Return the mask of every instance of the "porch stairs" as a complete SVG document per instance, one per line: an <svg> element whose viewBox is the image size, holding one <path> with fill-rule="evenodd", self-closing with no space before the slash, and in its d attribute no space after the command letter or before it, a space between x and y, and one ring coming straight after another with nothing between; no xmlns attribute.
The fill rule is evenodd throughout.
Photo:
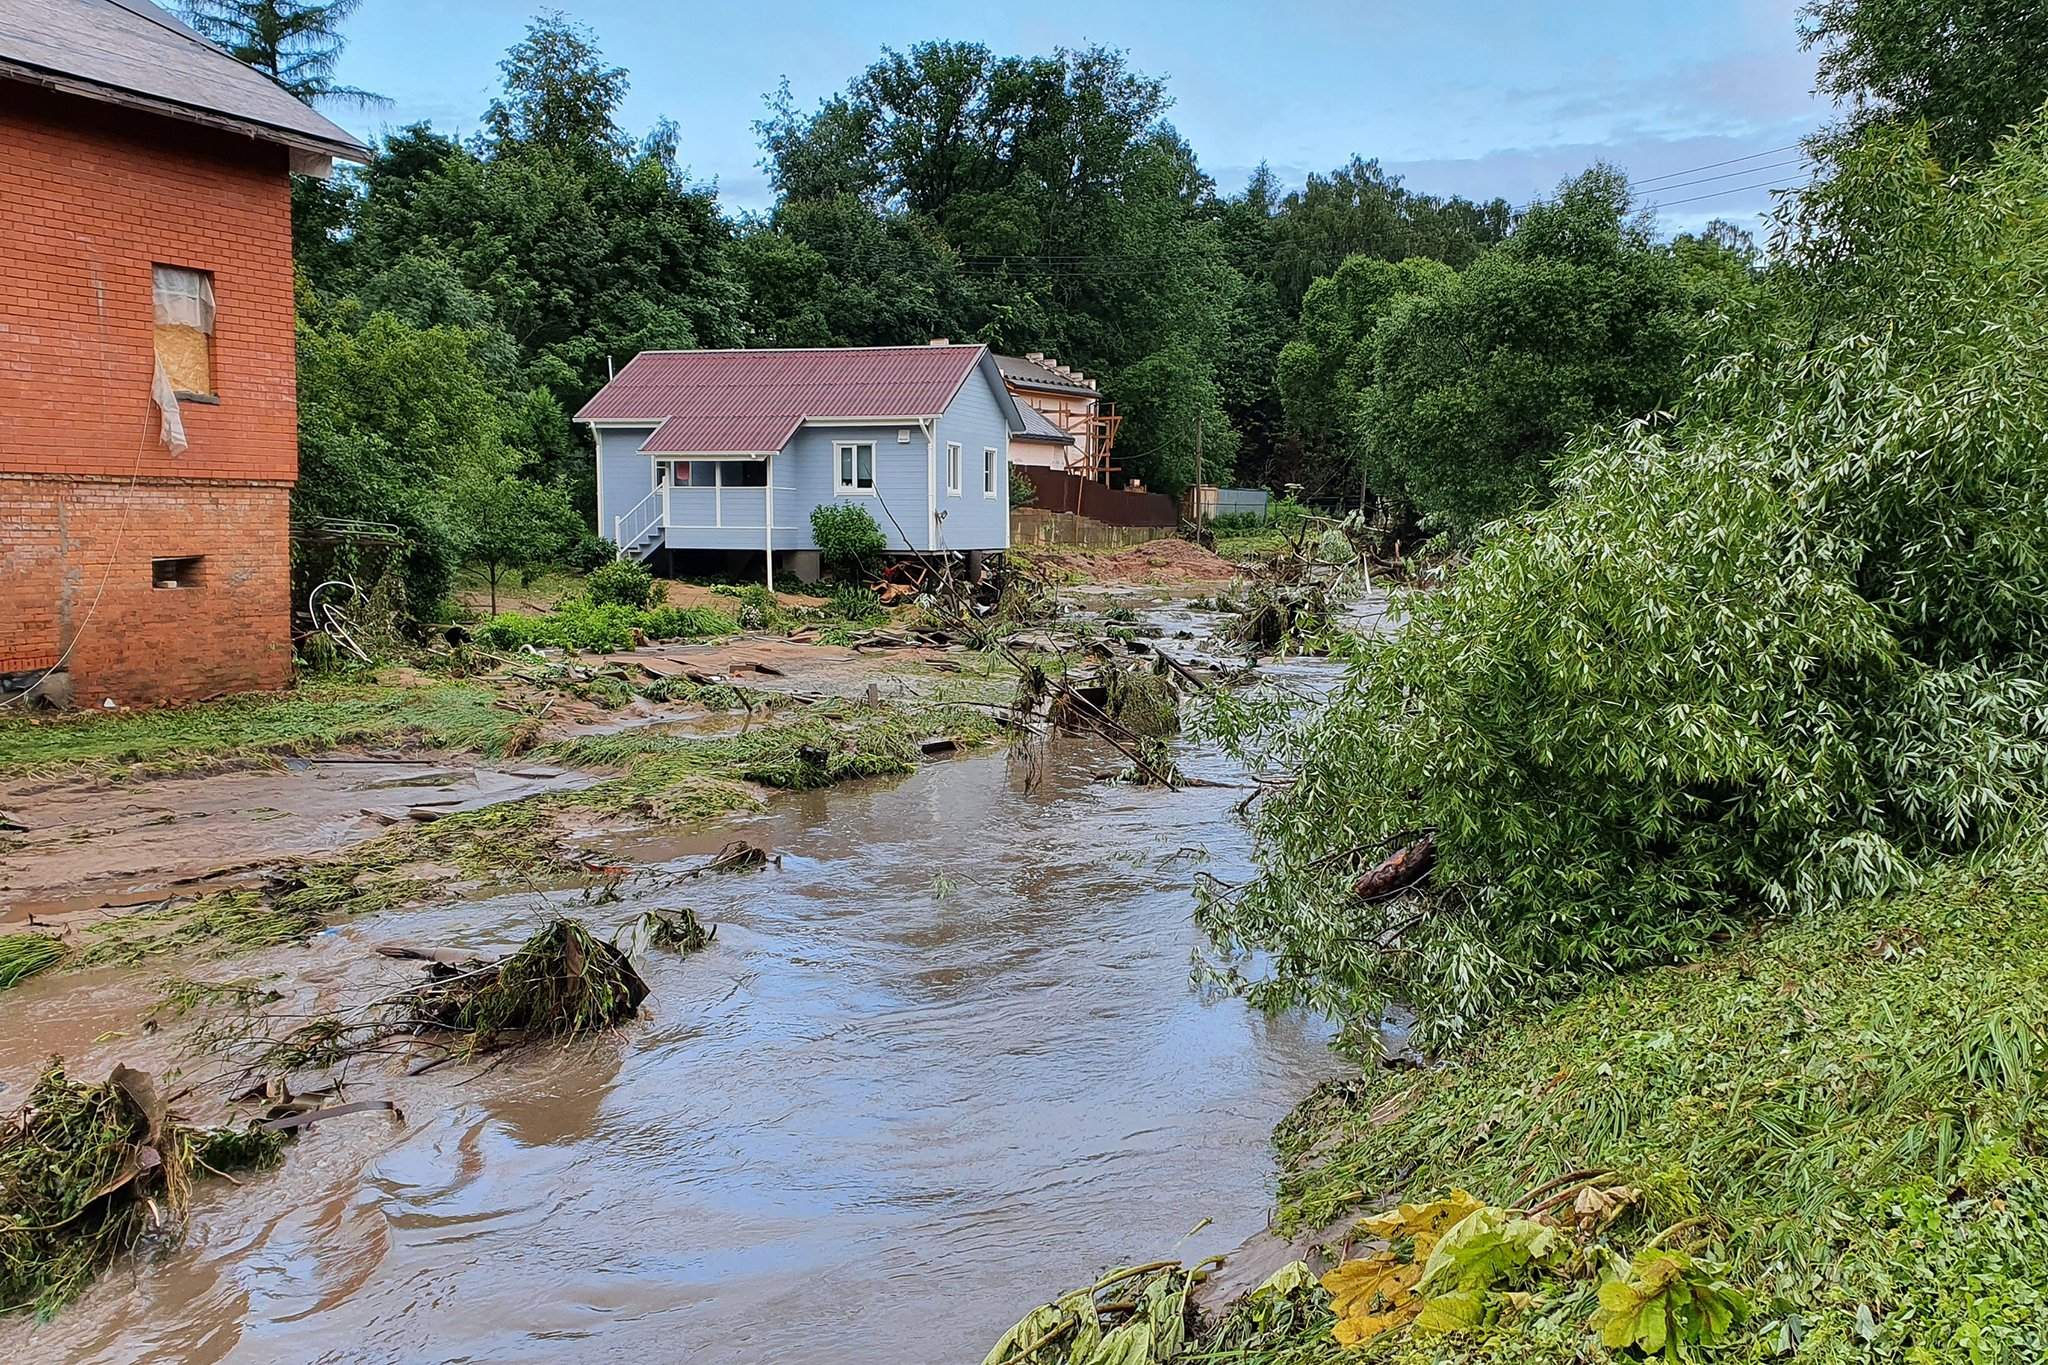
<svg viewBox="0 0 2048 1365"><path fill-rule="evenodd" d="M630 511L614 518L613 539L619 558L645 562L664 544L666 520L662 489L657 489Z"/></svg>

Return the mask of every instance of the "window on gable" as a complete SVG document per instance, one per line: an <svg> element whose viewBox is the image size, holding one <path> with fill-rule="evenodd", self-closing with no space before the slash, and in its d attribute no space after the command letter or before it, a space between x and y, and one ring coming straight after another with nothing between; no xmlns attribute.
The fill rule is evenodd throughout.
<svg viewBox="0 0 2048 1365"><path fill-rule="evenodd" d="M961 446L957 443L947 443L947 489L949 494L955 496L960 495L962 474L961 466L962 458Z"/></svg>
<svg viewBox="0 0 2048 1365"><path fill-rule="evenodd" d="M998 468L999 452L994 448L984 448L983 491L984 497L992 498L998 495Z"/></svg>
<svg viewBox="0 0 2048 1365"><path fill-rule="evenodd" d="M870 442L841 442L836 447L835 490L840 493L871 493L875 491L874 463L874 444Z"/></svg>
<svg viewBox="0 0 2048 1365"><path fill-rule="evenodd" d="M154 268L154 345L156 362L178 398L215 396L212 348L216 309L211 273L157 264Z"/></svg>

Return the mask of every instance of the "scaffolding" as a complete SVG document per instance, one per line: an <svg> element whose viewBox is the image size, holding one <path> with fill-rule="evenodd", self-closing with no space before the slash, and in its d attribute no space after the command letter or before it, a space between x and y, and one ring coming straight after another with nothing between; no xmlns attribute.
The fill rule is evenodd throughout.
<svg viewBox="0 0 2048 1365"><path fill-rule="evenodd" d="M1113 462L1114 445L1121 421L1114 405L1097 402L1088 411L1047 414L1063 432L1074 438L1075 443L1068 457L1067 472L1087 480L1107 484L1119 467Z"/></svg>

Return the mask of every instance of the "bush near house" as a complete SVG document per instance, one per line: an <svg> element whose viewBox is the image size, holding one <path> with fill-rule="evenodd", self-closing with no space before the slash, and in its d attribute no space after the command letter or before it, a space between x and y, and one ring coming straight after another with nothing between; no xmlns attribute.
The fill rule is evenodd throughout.
<svg viewBox="0 0 2048 1365"><path fill-rule="evenodd" d="M585 593L591 602L600 605L618 605L638 610L659 604L666 596L666 585L657 582L648 568L639 563L628 560L615 559L594 569L586 580Z"/></svg>
<svg viewBox="0 0 2048 1365"><path fill-rule="evenodd" d="M873 516L865 508L852 503L816 506L811 513L812 530L827 571L839 577L856 578L878 565L887 548L887 540Z"/></svg>

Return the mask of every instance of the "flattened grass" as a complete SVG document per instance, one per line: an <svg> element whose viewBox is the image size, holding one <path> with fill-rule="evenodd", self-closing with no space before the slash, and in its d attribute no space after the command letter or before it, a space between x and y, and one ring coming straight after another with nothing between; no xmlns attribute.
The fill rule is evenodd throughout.
<svg viewBox="0 0 2048 1365"><path fill-rule="evenodd" d="M919 740L941 734L965 745L994 736L997 724L983 713L964 707L901 708L827 702L737 735L707 738L652 727L575 741L546 751L551 761L621 769L620 775L587 788L548 793L449 815L427 824L402 824L329 857L296 861L281 869L262 890L229 890L109 919L88 928L72 966L130 965L168 954L197 951L217 956L294 941L338 919L448 898L470 884L536 883L590 876L587 855L567 844L564 828L574 816L630 816L688 828L761 804L761 788L814 789L857 778L907 773L919 761Z"/></svg>
<svg viewBox="0 0 2048 1365"><path fill-rule="evenodd" d="M1759 1359L1784 1347L1810 1360L2040 1360L2048 1341L2048 866L2031 861L1987 877L1952 869L1917 892L1775 927L1694 965L1621 977L1557 1009L1501 1023L1472 1051L1433 1071L1381 1071L1323 1088L1281 1128L1283 1227L1318 1226L1346 1208L1427 1199L1459 1187L1503 1205L1570 1171L1607 1171L1647 1195L1641 1237L1687 1219L1759 1305L1730 1359ZM1449 1360L1606 1359L1595 1342L1535 1325L1487 1339L1421 1338L1369 1354Z"/></svg>
<svg viewBox="0 0 2048 1365"><path fill-rule="evenodd" d="M157 774L270 756L313 753L347 744L415 740L443 747L489 754L501 752L522 718L515 712L493 704L497 694L479 683L448 681L409 685L312 682L283 693L252 694L181 707L124 712L83 711L52 717L0 711L0 775L32 776L70 772L106 772L136 766Z"/></svg>
<svg viewBox="0 0 2048 1365"><path fill-rule="evenodd" d="M31 932L0 934L0 991L5 989L54 966L65 956L63 942L53 935Z"/></svg>

